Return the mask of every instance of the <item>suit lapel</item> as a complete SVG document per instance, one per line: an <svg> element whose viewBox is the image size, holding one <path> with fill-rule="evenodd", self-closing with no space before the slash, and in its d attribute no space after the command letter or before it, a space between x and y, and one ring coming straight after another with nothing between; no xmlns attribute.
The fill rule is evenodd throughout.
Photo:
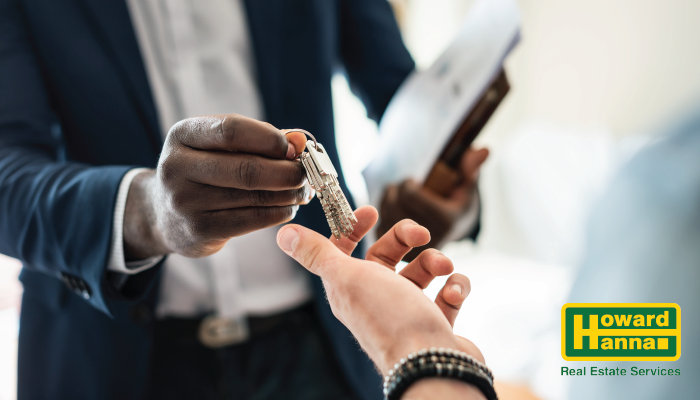
<svg viewBox="0 0 700 400"><path fill-rule="evenodd" d="M106 51L116 65L127 90L130 96L136 104L139 111L139 116L149 134L156 156L160 153L162 142L156 109L150 88L144 65L125 0L78 0L83 6L86 12L93 22L92 26Z"/></svg>

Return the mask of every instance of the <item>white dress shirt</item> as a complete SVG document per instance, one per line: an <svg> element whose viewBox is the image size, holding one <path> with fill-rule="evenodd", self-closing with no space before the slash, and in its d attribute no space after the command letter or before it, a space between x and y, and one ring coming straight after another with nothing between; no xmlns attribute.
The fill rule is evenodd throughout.
<svg viewBox="0 0 700 400"><path fill-rule="evenodd" d="M163 137L174 123L185 118L198 115L235 113L258 119L264 119L262 103L256 82L253 54L242 0L126 0L157 108ZM246 315L269 315L292 308L309 300L312 295L307 274L276 246L276 233L279 227L273 227L231 239L221 251L209 257L193 259L174 254L169 256L165 262L157 313L158 317L170 316L189 317L216 312L220 317L236 319ZM159 257L127 265L124 261L122 235L124 208L130 183L140 170L132 170L123 178L115 207L112 254L109 269L129 274L136 273L157 264Z"/></svg>

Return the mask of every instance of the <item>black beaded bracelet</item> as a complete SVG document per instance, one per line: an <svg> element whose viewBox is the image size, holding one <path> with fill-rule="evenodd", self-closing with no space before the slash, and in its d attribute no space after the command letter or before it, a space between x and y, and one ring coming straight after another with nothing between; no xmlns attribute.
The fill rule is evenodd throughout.
<svg viewBox="0 0 700 400"><path fill-rule="evenodd" d="M436 377L443 377L452 378L476 386L485 396L489 400L497 400L497 396L493 386L493 375L490 369L470 355L456 350L441 348L430 348L411 353L394 365L385 378L384 385L385 400L399 400L410 385L423 378Z"/></svg>

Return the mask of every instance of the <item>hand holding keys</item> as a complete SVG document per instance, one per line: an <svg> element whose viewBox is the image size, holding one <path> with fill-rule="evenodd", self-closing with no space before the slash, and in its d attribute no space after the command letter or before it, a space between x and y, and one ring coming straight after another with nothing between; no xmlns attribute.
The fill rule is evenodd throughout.
<svg viewBox="0 0 700 400"><path fill-rule="evenodd" d="M335 238L347 237L354 231L354 226L358 221L340 187L338 180L338 174L331 161L324 147L318 143L309 132L299 129L293 129L285 132L299 131L309 136L314 140L308 140L306 144L307 152L303 152L300 157L307 174L308 181L315 190L324 210L327 221Z"/></svg>

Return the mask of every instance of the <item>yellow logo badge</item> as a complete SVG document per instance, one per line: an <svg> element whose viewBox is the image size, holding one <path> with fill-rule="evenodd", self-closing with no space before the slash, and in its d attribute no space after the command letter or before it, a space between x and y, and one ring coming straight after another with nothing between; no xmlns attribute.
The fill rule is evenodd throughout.
<svg viewBox="0 0 700 400"><path fill-rule="evenodd" d="M562 306L561 335L562 357L568 361L675 361L681 357L681 309L677 304L669 303L569 303Z"/></svg>

